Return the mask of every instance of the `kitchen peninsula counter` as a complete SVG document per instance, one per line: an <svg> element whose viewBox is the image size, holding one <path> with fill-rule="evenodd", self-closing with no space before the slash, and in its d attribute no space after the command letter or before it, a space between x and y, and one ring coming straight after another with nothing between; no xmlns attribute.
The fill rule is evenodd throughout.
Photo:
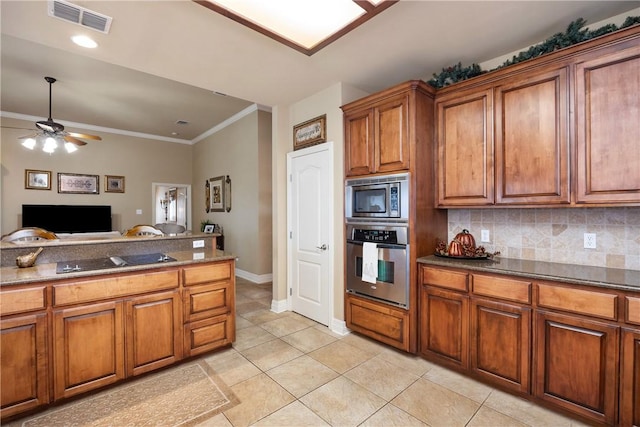
<svg viewBox="0 0 640 427"><path fill-rule="evenodd" d="M0 246L1 253L0 286L5 286L108 274L123 273L169 267L176 267L184 265L236 259L233 254L215 249L215 240L218 234L188 234L146 237L99 236L83 239L77 235L70 239L63 238L59 240L12 243L2 242ZM56 266L58 262L86 260L116 256L125 256L160 253L175 259L174 261L141 265L116 266L100 270L84 271L56 274ZM39 248L43 248L33 267L21 268L16 267L16 257L36 251ZM194 241L203 247L193 248Z"/></svg>
<svg viewBox="0 0 640 427"><path fill-rule="evenodd" d="M505 274L537 280L547 280L570 284L585 285L627 291L640 292L640 270L630 270L548 262L495 257L494 259L482 260L454 259L432 255L416 259L418 263L435 266L464 269L479 272Z"/></svg>

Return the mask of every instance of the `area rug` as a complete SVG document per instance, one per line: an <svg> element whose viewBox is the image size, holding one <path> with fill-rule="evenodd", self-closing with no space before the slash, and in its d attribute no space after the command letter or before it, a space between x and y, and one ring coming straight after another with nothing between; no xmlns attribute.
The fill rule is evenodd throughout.
<svg viewBox="0 0 640 427"><path fill-rule="evenodd" d="M231 391L215 374L205 362L201 361L171 368L119 386L89 397L55 408L22 421L21 425L25 427L78 426L177 426L184 427L196 425L213 416L236 405L239 401Z"/></svg>

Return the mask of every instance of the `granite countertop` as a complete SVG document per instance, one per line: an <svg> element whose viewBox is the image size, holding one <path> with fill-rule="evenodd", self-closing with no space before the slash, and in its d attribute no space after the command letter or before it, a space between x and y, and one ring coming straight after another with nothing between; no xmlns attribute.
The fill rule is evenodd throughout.
<svg viewBox="0 0 640 427"><path fill-rule="evenodd" d="M630 270L557 263L496 257L495 259L483 260L453 259L432 255L416 259L419 263L438 266L467 269L473 271L507 274L536 280L549 280L572 284L587 285L620 290L640 292L640 270Z"/></svg>
<svg viewBox="0 0 640 427"><path fill-rule="evenodd" d="M24 284L76 278L83 278L100 275L131 272L154 269L179 266L225 260L235 259L235 255L231 253L218 250L195 250L191 251L186 251L166 252L165 254L177 260L161 263L142 265L130 265L122 267L113 267L101 270L83 271L58 274L56 272L57 263L49 263L37 264L32 267L24 268L18 268L17 266L5 267L0 268L1 287Z"/></svg>

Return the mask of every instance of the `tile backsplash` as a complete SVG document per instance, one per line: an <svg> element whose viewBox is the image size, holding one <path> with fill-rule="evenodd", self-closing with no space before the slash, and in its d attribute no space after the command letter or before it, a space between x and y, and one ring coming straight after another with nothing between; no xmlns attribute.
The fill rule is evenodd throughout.
<svg viewBox="0 0 640 427"><path fill-rule="evenodd" d="M448 241L465 228L475 237L476 244L484 246L488 252L500 251L502 257L635 270L640 270L640 207L621 208L496 209L449 209L448 214ZM596 233L596 249L584 249L584 233ZM481 230L488 230L490 234L490 242L481 242Z"/></svg>

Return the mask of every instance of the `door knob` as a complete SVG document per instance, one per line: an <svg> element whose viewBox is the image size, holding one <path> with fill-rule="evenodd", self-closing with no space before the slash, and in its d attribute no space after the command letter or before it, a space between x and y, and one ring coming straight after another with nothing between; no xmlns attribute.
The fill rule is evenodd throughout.
<svg viewBox="0 0 640 427"><path fill-rule="evenodd" d="M322 246L317 246L316 248L325 251L323 250L327 250L327 246L326 244L322 244Z"/></svg>

